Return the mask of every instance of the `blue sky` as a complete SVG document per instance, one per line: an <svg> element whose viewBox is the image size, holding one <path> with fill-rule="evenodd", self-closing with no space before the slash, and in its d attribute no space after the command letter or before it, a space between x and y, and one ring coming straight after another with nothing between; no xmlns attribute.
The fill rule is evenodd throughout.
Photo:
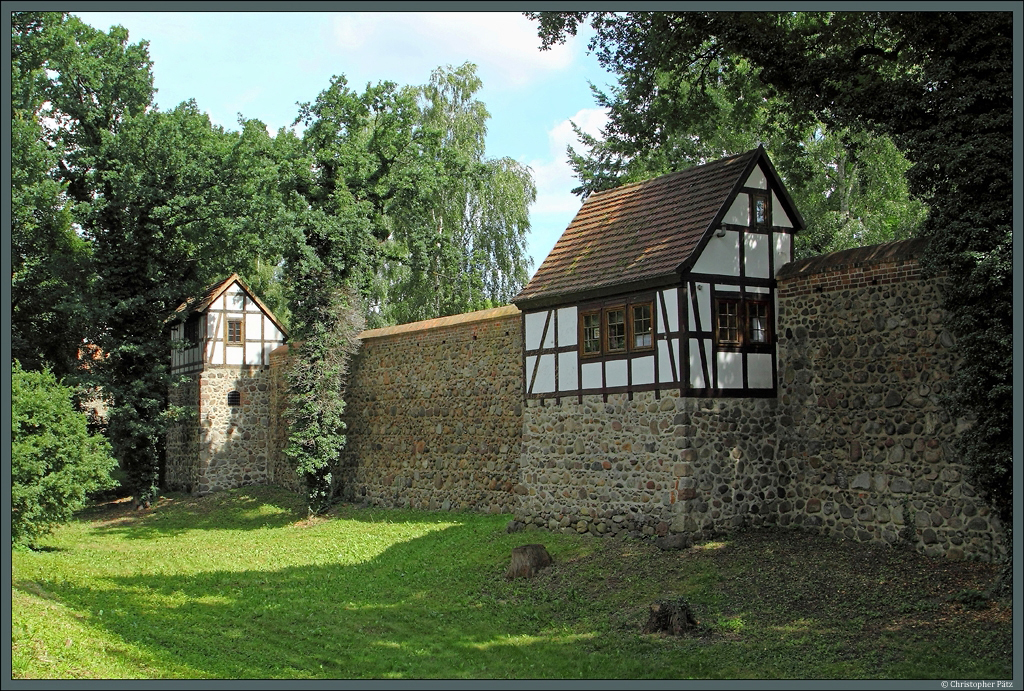
<svg viewBox="0 0 1024 691"><path fill-rule="evenodd" d="M362 89L366 83L390 80L402 85L426 83L435 67L474 62L484 85L479 95L491 114L487 140L487 157L511 157L531 167L538 189L537 201L531 208L531 233L527 244L536 270L578 209L581 201L569 191L577 184L566 162L565 146L576 143L570 119L594 135L605 121L590 92L588 80L603 88L613 81L586 52L587 33L549 51L539 51L535 23L516 13L205 12L77 12L77 17L103 31L118 23L128 29L131 41L148 40L157 92L155 102L164 110L192 97L216 124L236 130L238 114L264 121L272 133L294 121L298 102L313 101L335 75L344 74L353 88Z"/></svg>

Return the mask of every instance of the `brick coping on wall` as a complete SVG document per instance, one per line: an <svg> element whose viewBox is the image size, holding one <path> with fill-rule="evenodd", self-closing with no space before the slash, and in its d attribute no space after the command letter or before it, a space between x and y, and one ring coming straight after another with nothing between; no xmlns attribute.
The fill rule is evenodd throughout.
<svg viewBox="0 0 1024 691"><path fill-rule="evenodd" d="M360 341L418 332L430 331L441 328L495 320L519 314L521 312L514 304L500 307L415 322L399 325L366 330L357 335ZM271 352L271 357L281 357L286 356L289 350L289 344L283 344Z"/></svg>
<svg viewBox="0 0 1024 691"><path fill-rule="evenodd" d="M788 263L779 269L776 277L779 281L800 277L808 277L819 273L859 267L868 264L886 263L919 260L928 242L926 238L913 238L872 246L855 248L817 256Z"/></svg>

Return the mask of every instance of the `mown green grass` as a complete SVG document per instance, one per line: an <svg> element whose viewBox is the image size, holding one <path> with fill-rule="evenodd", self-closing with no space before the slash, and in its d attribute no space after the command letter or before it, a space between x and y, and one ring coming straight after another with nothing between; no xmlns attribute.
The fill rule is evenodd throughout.
<svg viewBox="0 0 1024 691"><path fill-rule="evenodd" d="M197 499L171 495L150 512L131 512L122 504L95 507L50 537L39 551L13 551L12 653L14 678L1006 678L1010 676L1010 606L975 595L995 573L991 566L926 559L920 555L834 542L802 533L750 531L680 552L662 552L646 541L602 539L537 531L506 534L507 516L341 508L327 518L306 520L299 497L271 488L248 488ZM640 633L652 601L681 595L691 603L702 626L700 635L678 638ZM543 542L556 563L531 580L507 582L503 577L513 546Z"/></svg>

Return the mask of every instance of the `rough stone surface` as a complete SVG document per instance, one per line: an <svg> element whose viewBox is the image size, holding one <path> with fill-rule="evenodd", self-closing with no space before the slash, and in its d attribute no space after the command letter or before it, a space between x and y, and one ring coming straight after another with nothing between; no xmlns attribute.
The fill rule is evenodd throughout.
<svg viewBox="0 0 1024 691"><path fill-rule="evenodd" d="M512 513L516 504L522 422L521 315L517 314L365 339L355 360L346 398L347 445L342 455L342 496L374 505L439 510L470 510L494 513Z"/></svg>
<svg viewBox="0 0 1024 691"><path fill-rule="evenodd" d="M523 525L598 536L667 537L682 533L695 539L747 525L775 525L813 530L854 540L891 544L906 540L920 551L958 558L992 558L1004 552L1002 527L970 486L951 451L954 440L972 421L950 419L938 403L955 364L940 305L940 279L922 280L916 260L904 259L838 266L825 261L815 273L791 275L779 281L777 398L682 398L677 391L523 400L521 315L431 325L366 339L355 364L348 391L348 444L340 477L346 497L382 506L514 513ZM283 485L296 480L281 459L285 429L277 413L270 420L271 461L261 476L256 446L248 471L210 475L233 481L262 477ZM171 441L183 459L216 440L209 431L194 439L181 429ZM275 351L270 401L278 414L284 405L281 358ZM193 482L189 462L172 468L177 482ZM223 440L230 419L222 415L213 421ZM249 452L231 451L232 463L247 462Z"/></svg>
<svg viewBox="0 0 1024 691"><path fill-rule="evenodd" d="M271 453L271 373L268 367L206 365L204 370L194 375L186 382L172 389L169 394L170 404L185 407L185 416L173 425L167 436L167 466L165 482L168 488L202 494L254 484L266 484L272 480L268 470ZM235 406L228 405L228 392L238 392L240 404Z"/></svg>

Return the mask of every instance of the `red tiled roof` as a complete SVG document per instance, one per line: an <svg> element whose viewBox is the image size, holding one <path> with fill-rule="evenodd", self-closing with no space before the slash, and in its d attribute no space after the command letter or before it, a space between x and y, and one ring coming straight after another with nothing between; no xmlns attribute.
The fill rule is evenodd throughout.
<svg viewBox="0 0 1024 691"><path fill-rule="evenodd" d="M763 149L757 149L690 169L592 194L586 201L529 283L512 301L517 304L624 284L631 284L671 276L689 259L724 208Z"/></svg>

